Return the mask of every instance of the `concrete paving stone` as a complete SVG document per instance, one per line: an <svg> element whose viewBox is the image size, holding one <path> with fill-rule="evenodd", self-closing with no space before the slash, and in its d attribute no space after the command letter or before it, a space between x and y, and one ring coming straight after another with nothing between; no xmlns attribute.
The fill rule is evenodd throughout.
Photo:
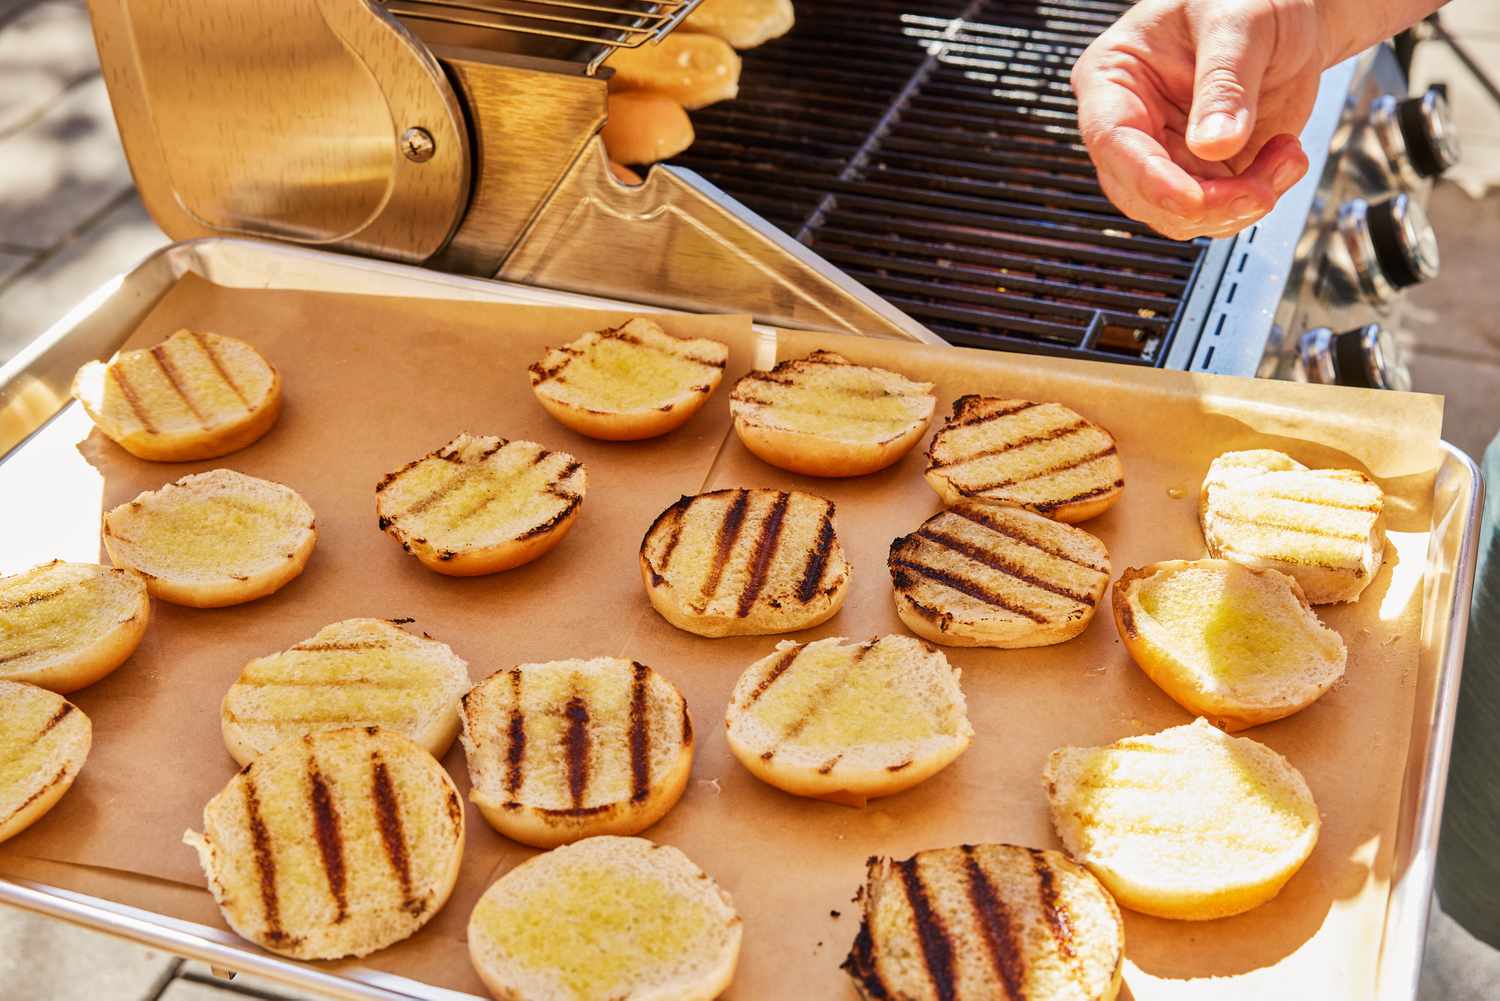
<svg viewBox="0 0 1500 1001"><path fill-rule="evenodd" d="M71 86L98 71L99 65L86 8L77 0L47 0L23 11L0 27L0 136L7 134L40 114ZM0 17L4 17L3 2L0 2Z"/></svg>
<svg viewBox="0 0 1500 1001"><path fill-rule="evenodd" d="M7 246L43 250L54 245L133 185L119 140L104 83L98 76L73 88L56 101L43 116L0 139L0 242Z"/></svg>
<svg viewBox="0 0 1500 1001"><path fill-rule="evenodd" d="M247 995L262 999L275 999L279 1001L313 1001L309 996L300 994L272 980L242 973L227 981L214 977L206 964L190 960L182 967L181 976L189 976L201 986L207 989L214 1001L242 1001ZM169 992L164 999L172 997Z"/></svg>
<svg viewBox="0 0 1500 1001"><path fill-rule="evenodd" d="M5 251L0 251L0 288L3 288L7 281L26 265L35 259L33 255L24 254Z"/></svg>
<svg viewBox="0 0 1500 1001"><path fill-rule="evenodd" d="M18 14L22 9L35 5L39 0L0 0L0 27L13 16Z"/></svg>
<svg viewBox="0 0 1500 1001"><path fill-rule="evenodd" d="M1496 235L1500 233L1500 188L1477 200L1455 184L1440 184L1433 190L1427 210L1439 240L1442 270L1436 279L1408 291L1403 316L1403 331L1420 351L1457 358L1472 358L1500 364L1500 327L1494 320L1500 313L1500 286L1493 278L1493 260Z"/></svg>
<svg viewBox="0 0 1500 1001"><path fill-rule="evenodd" d="M1413 388L1418 391L1442 394L1446 397L1444 419L1444 438L1478 460L1484 449L1500 430L1500 364L1425 354L1419 350L1409 358L1413 377Z"/></svg>
<svg viewBox="0 0 1500 1001"><path fill-rule="evenodd" d="M1427 943L1419 990L1419 1001L1493 1001L1500 996L1500 953L1474 938L1460 925L1434 906L1431 911Z"/></svg>
<svg viewBox="0 0 1500 1001"><path fill-rule="evenodd" d="M0 907L0 997L12 1001L139 1001L168 973L174 959L164 953L143 948L127 941L7 907Z"/></svg>
<svg viewBox="0 0 1500 1001"><path fill-rule="evenodd" d="M1466 37L1500 39L1500 10L1493 0L1451 0L1439 11L1444 28Z"/></svg>
<svg viewBox="0 0 1500 1001"><path fill-rule="evenodd" d="M0 291L0 365L59 319L88 293L108 279L132 267L147 254L170 241L154 224L137 198L133 196L95 220L41 264L19 275Z"/></svg>

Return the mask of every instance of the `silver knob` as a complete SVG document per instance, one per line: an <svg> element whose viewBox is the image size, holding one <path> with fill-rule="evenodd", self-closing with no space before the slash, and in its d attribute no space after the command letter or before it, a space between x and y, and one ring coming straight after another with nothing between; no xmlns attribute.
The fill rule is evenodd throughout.
<svg viewBox="0 0 1500 1001"><path fill-rule="evenodd" d="M1337 227L1363 290L1377 303L1386 304L1402 289L1436 277L1440 268L1440 259L1435 233L1421 205L1404 192L1373 203L1361 198L1353 198L1339 209Z"/></svg>
<svg viewBox="0 0 1500 1001"><path fill-rule="evenodd" d="M1444 91L1432 86L1421 96L1398 100L1394 95L1383 95L1371 103L1371 124L1381 146L1397 173L1410 184L1417 185L1422 179L1438 176L1457 163L1462 155L1459 139Z"/></svg>
<svg viewBox="0 0 1500 1001"><path fill-rule="evenodd" d="M1326 384L1407 391L1411 388L1411 376L1395 337L1378 324L1371 324L1353 330L1337 333L1326 327L1309 330L1299 340L1299 353L1303 372L1310 381Z"/></svg>

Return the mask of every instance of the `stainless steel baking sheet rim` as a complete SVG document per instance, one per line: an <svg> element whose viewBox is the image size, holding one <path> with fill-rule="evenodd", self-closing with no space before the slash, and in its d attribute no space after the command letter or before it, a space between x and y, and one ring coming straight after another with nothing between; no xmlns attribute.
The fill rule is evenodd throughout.
<svg viewBox="0 0 1500 1001"><path fill-rule="evenodd" d="M324 291L657 311L651 307L571 293L437 273L419 268L249 240L211 238L172 244L147 257L132 270L102 285L12 361L0 368L0 461L67 405L70 377L83 362L111 354L177 279L191 273L224 286ZM1402 794L1395 881L1389 897L1379 957L1380 1001L1416 1001L1475 564L1484 486L1477 467L1467 455L1444 442L1445 457L1437 479L1423 626L1436 657L1430 697L1415 707L1412 740L1420 752L1410 757ZM261 952L226 931L176 919L32 881L0 879L0 901L217 966L260 976L289 987L346 999L416 999L446 1001L474 997L372 970L348 969L335 973ZM776 330L759 326L758 363L768 366L775 356Z"/></svg>

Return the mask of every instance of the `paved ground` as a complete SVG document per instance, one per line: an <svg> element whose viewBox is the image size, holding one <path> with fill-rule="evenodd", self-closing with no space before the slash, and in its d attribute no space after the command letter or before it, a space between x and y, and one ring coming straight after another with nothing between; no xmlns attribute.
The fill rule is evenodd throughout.
<svg viewBox="0 0 1500 1001"><path fill-rule="evenodd" d="M167 241L138 203L121 153L81 0L0 0L0 363L64 314L81 295ZM1411 335L1417 389L1448 395L1447 438L1476 455L1500 427L1500 288L1492 266L1500 235L1500 191L1476 201L1486 184L1500 182L1500 112L1440 48L1424 48L1417 76L1447 80L1460 121L1468 162L1455 180L1436 192L1431 210L1443 243L1444 277L1412 294ZM0 908L0 999L7 1001L234 1001L235 996L286 997L267 984L239 980L232 995L202 967L92 933ZM1478 944L1436 910L1421 991L1422 1001L1493 1001L1500 996L1500 955ZM1500 7L1491 0L1456 0L1444 15L1480 59L1500 73Z"/></svg>

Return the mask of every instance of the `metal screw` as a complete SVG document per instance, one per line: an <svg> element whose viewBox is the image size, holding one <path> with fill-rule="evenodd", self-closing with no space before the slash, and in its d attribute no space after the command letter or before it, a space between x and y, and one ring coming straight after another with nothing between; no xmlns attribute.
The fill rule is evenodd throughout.
<svg viewBox="0 0 1500 1001"><path fill-rule="evenodd" d="M400 144L402 152L409 160L419 163L425 162L431 159L435 153L436 147L434 139L428 131L420 127L411 127L404 132L401 138Z"/></svg>

